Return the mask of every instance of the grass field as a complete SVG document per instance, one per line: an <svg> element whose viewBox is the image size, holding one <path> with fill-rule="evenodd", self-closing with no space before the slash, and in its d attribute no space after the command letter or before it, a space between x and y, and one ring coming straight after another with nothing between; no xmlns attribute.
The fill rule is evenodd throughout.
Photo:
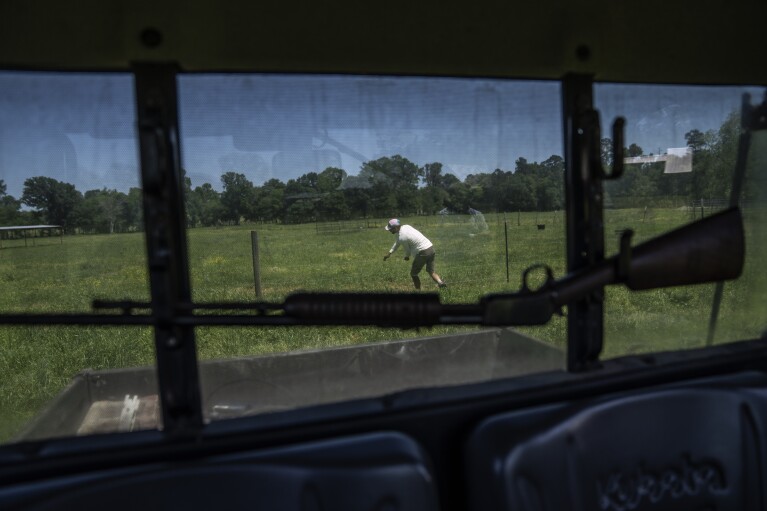
<svg viewBox="0 0 767 511"><path fill-rule="evenodd" d="M383 230L384 218L334 233L320 234L315 224L291 226L272 224L189 230L188 237L194 302L255 301L251 239L251 230L259 234L262 300L276 301L297 290L352 291L412 291L408 265L399 252L387 262L382 261L394 237ZM91 236L37 239L34 247L4 240L0 256L0 309L4 312L88 312L93 298L149 300L143 233ZM0 441L7 441L81 370L153 365L154 361L151 328L103 327L4 327L0 329L0 411ZM466 217L423 217L402 219L420 229L435 243L437 271L450 285L440 293L443 303L476 302L483 293L519 289L522 270L535 263L547 263L558 277L565 273L565 237L562 213L486 215L488 230L477 234ZM609 288L606 295L605 356L703 346L705 341L714 285L699 286L632 293L622 287ZM198 328L197 335L199 358L214 359L344 345L451 332L476 327L440 327L415 331L369 328L319 327L221 328ZM726 285L716 342L759 337L767 323L763 303L767 281L758 256L766 246L762 213L747 220L748 253L744 278ZM636 244L691 220L683 209L606 211L605 234L608 255L617 251L617 230L633 227ZM566 344L566 318L557 317L546 326L521 329L560 348ZM424 291L436 291L436 286L424 275Z"/></svg>

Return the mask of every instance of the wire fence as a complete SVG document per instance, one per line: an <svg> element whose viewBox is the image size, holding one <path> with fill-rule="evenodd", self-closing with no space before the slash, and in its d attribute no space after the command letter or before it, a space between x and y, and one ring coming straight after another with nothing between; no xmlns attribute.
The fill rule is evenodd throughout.
<svg viewBox="0 0 767 511"><path fill-rule="evenodd" d="M404 291L411 289L410 262L402 262L405 254L402 248L385 263L383 257L394 243L394 237L383 229L388 219L368 219L360 221L326 222L303 226L284 226L280 230L266 229L259 233L258 273L264 290L295 289ZM436 251L435 270L450 285L485 292L519 287L519 275L525 267L541 262L551 265L562 271L564 266L564 217L562 212L541 213L473 214L401 218L401 222L414 226L433 242ZM425 271L420 274L424 290L435 286Z"/></svg>
<svg viewBox="0 0 767 511"><path fill-rule="evenodd" d="M190 230L193 279L204 300L241 299L253 291L257 278L265 300L280 299L297 290L328 291L406 292L414 290L410 275L410 262L403 261L404 252L402 248L386 261L382 259L393 245L395 237L384 230L388 217L362 220L291 225L275 224L253 224L216 229ZM436 251L435 270L448 284L449 297L473 301L485 293L520 289L523 270L541 262L551 267L556 278L566 273L566 229L564 211L491 213L480 216L467 214L402 217L401 222L414 226L433 242ZM643 208L604 211L605 256L617 253L621 233L628 229L634 231L632 245L636 244L692 221L686 208ZM426 291L438 289L425 272L421 272L422 288ZM255 231L258 241L258 254L251 254L251 236ZM708 204L705 211L707 216L715 205Z"/></svg>
<svg viewBox="0 0 767 511"><path fill-rule="evenodd" d="M708 199L702 198L697 200L693 200L688 203L686 207L689 214L689 219L693 221L699 218L703 218L716 212L726 209L729 205L729 201L723 198L717 199Z"/></svg>

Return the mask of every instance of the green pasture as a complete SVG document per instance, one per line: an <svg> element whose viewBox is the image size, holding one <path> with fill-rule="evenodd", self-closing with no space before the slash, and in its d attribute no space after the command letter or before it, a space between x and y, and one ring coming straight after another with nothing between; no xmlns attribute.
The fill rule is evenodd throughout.
<svg viewBox="0 0 767 511"><path fill-rule="evenodd" d="M230 227L190 229L188 239L194 302L256 301L251 232L258 233L262 301L279 301L295 290L410 292L409 264L401 251L384 263L383 258L395 238L383 229L385 219L322 225L250 224ZM23 241L4 240L0 255L0 309L4 312L90 312L93 298L147 301L149 296L143 233L118 234L36 239L34 246L24 246ZM7 441L80 371L152 365L154 361L152 333L147 327L35 327L0 327L0 411L0 441ZM478 230L467 216L402 218L433 240L437 252L436 269L450 287L439 291L443 303L475 302L485 293L519 289L521 272L531 264L548 263L557 278L565 273L565 236L562 212L486 215L487 231ZM606 292L605 356L704 346L714 285L636 292L617 286ZM417 330L329 327L258 328L224 327L197 329L199 358L214 359L317 348L444 333L477 327L439 327ZM762 301L767 284L759 255L765 247L764 213L752 212L747 219L748 254L744 277L725 286L716 343L761 336L767 321ZM691 221L689 213L682 209L606 210L605 235L608 256L616 252L619 231L626 228L635 229L635 244ZM566 319L558 316L546 326L521 329L527 333L564 349L566 337ZM423 273L423 291L437 292L436 285Z"/></svg>

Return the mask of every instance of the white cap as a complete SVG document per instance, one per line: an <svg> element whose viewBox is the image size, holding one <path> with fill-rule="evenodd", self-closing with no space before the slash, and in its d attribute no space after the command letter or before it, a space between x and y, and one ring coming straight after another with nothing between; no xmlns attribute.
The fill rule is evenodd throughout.
<svg viewBox="0 0 767 511"><path fill-rule="evenodd" d="M399 220L395 218L389 220L387 226L384 228L388 231L392 231L390 230L394 227L398 227L401 225Z"/></svg>

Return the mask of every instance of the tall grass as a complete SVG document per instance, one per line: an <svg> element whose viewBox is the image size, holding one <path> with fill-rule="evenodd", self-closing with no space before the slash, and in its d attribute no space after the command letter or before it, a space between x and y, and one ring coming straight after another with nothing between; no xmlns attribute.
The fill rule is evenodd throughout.
<svg viewBox="0 0 767 511"><path fill-rule="evenodd" d="M315 224L295 225L260 224L188 230L191 281L194 302L255 301L251 231L259 233L262 301L279 301L295 290L352 291L412 291L408 263L400 252L386 262L382 259L394 241L381 220L333 234L318 234ZM4 312L89 312L93 298L148 300L149 295L143 234L75 236L37 240L36 246L7 246L0 250L0 309ZM0 327L0 411L0 440L8 440L80 371L152 365L154 361L152 332L145 327ZM522 270L537 262L549 265L557 278L565 273L565 234L562 213L486 215L488 231L476 232L467 217L429 217L403 218L433 240L437 253L436 270L450 285L439 293L443 303L475 302L485 293L519 289ZM615 286L605 292L605 357L704 345L714 285L639 292ZM222 327L197 329L198 355L203 360L311 349L476 329L476 327L437 327L418 331L351 327L278 327L260 328ZM745 276L726 285L716 338L717 343L760 336L767 322L763 302L767 279L760 266L762 249L766 248L763 211L747 211L748 250ZM635 230L635 244L690 221L688 213L680 209L610 210L605 213L606 254L617 252L618 231L629 227ZM566 342L566 318L556 316L548 325L521 329L562 349ZM422 277L424 291L438 291L425 273Z"/></svg>

